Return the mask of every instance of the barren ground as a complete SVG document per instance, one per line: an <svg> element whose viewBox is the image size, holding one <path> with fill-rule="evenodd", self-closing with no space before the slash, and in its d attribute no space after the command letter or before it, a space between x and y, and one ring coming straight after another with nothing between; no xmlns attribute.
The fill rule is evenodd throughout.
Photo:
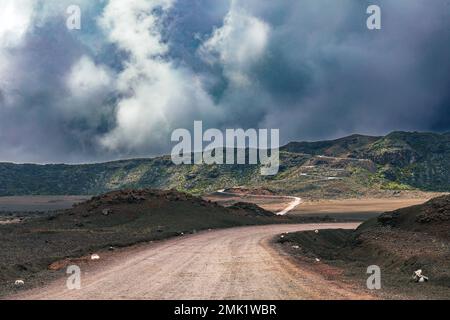
<svg viewBox="0 0 450 320"><path fill-rule="evenodd" d="M328 215L337 218L344 218L361 220L365 220L386 212L392 211L401 208L407 207L424 203L432 198L432 196L428 197L420 198L370 198L356 199L332 200L306 201L291 212L292 215L311 216L324 216Z"/></svg>
<svg viewBox="0 0 450 320"><path fill-rule="evenodd" d="M9 197L0 197L0 211L8 211L12 212L15 211L19 212L36 211L49 211L56 210L67 209L71 208L73 204L81 202L88 200L91 196L13 196Z"/></svg>
<svg viewBox="0 0 450 320"><path fill-rule="evenodd" d="M303 265L293 259L278 247L270 243L272 238L284 232L288 232L335 228L356 228L356 223L314 224L246 227L207 232L173 239L153 244L145 244L123 249L113 252L101 252L101 262L79 261L83 273L82 282L83 288L79 291L66 291L64 270L60 271L61 279L46 286L22 293L12 298L23 299L369 299L373 298L361 283L356 284L343 276L341 270L335 269L322 263ZM329 216L336 219L365 220L380 213L425 202L428 198L424 197L400 198L391 198L306 201L289 214L300 216ZM268 210L276 212L286 207L287 203L286 198L280 197L280 199L241 194L234 196L213 194L206 199L231 204L242 201L255 203Z"/></svg>
<svg viewBox="0 0 450 320"><path fill-rule="evenodd" d="M363 221L376 216L382 213L410 206L421 204L431 199L437 195L436 193L421 193L420 196L408 196L384 198L366 198L352 199L330 200L321 200L311 201L302 198L303 202L293 210L289 212L289 215L312 217L322 217L327 216L338 219L353 220ZM246 194L236 194L235 196L219 194L214 194L205 198L218 202L225 205L230 205L238 201L252 202L269 211L276 212L283 210L286 206L287 200L281 196L279 199L273 198L266 198L262 196Z"/></svg>

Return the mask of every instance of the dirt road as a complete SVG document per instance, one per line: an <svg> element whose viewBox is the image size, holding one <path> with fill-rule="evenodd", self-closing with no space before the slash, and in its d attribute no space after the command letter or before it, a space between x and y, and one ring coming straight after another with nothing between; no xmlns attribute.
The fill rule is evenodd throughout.
<svg viewBox="0 0 450 320"><path fill-rule="evenodd" d="M289 201L289 202L286 207L282 210L275 213L277 215L282 216L287 214L298 206L302 203L302 199L298 197L290 196L285 196L259 195L249 195L261 199L273 199L284 200ZM227 192L223 189L216 192L223 195L234 196L238 196L240 195L231 192Z"/></svg>
<svg viewBox="0 0 450 320"><path fill-rule="evenodd" d="M358 224L348 224L292 225L281 225L238 228L207 232L148 245L116 253L105 261L101 260L97 265L89 268L82 267L82 289L77 291L67 291L66 286L66 279L62 279L46 287L27 292L15 297L19 299L342 299L371 298L367 295L349 285L327 280L315 272L302 270L288 257L280 253L270 245L270 240L279 233L328 228L355 228Z"/></svg>

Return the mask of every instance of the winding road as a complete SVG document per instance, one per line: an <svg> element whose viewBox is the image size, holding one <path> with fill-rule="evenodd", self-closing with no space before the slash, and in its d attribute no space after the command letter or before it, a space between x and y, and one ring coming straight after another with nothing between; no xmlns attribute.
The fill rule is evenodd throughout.
<svg viewBox="0 0 450 320"><path fill-rule="evenodd" d="M277 196L267 195L258 195L248 194L251 196L262 198L281 199L285 199L290 201L290 202L286 208L279 212L277 212L274 214L281 216L285 215L294 209L299 205L302 203L302 199L298 197L290 196L281 196L275 195ZM238 196L240 195L235 193L230 192L226 192L225 188L217 191L217 193L225 195Z"/></svg>
<svg viewBox="0 0 450 320"><path fill-rule="evenodd" d="M69 291L66 287L66 279L61 279L45 287L22 293L13 299L170 299L337 299L371 298L363 292L346 284L329 280L311 269L302 269L288 256L279 251L269 242L273 237L286 232L336 228L354 229L358 225L353 223L317 224L277 225L245 227L206 232L138 247L114 253L113 255L90 266L82 267L82 289Z"/></svg>

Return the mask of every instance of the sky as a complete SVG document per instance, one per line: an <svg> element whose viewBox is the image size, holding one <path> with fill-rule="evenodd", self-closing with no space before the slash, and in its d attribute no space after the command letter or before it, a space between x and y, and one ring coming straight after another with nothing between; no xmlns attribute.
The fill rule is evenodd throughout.
<svg viewBox="0 0 450 320"><path fill-rule="evenodd" d="M205 128L264 128L280 130L281 142L330 139L356 133L374 135L383 135L395 130L450 132L450 0L136 0L1 0L0 5L0 162L67 163L95 162L136 157L147 157L169 153L173 144L169 139L176 128L192 129L194 120L202 120ZM368 30L366 23L368 6L374 4L381 8L381 30ZM81 29L69 29L66 24L71 15L66 11L70 5L78 5L81 10Z"/></svg>

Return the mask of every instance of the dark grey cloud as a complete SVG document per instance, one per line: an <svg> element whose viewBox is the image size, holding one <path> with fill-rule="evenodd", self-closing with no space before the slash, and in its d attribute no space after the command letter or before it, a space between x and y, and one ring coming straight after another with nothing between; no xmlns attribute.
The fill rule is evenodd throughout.
<svg viewBox="0 0 450 320"><path fill-rule="evenodd" d="M439 1L431 3L424 1L379 1L383 14L382 31L369 31L365 26L365 10L371 1L278 1L265 6L250 2L246 2L247 7L273 26L271 40L266 56L253 70L253 78L262 83L262 91L270 93L271 105L269 109L261 113L259 121L267 126L281 127L285 139L317 139L333 137L354 132L374 134L383 134L392 130L431 130L448 128L448 121L436 126L433 119L449 119L448 95L450 62L446 57L450 47L450 31L448 1ZM257 106L265 103L255 100ZM281 7L286 10L276 10Z"/></svg>
<svg viewBox="0 0 450 320"><path fill-rule="evenodd" d="M136 45L143 34L130 34L129 38L137 41L128 43L126 37L112 39L110 29L100 27L98 22L110 0L86 10L83 20L87 25L78 33L65 29L63 15L47 16L30 28L18 45L0 48L0 161L31 162L79 162L158 154L170 150L170 131L180 126L188 126L195 120L203 120L206 126L221 127L261 127L280 128L283 141L331 138L353 133L382 134L395 130L450 131L450 18L449 0L381 0L367 1L355 0L247 1L211 0L179 0L165 12L161 12L161 21L151 27L160 34L159 45L167 45L167 51L159 48L159 58L144 58L134 64ZM366 28L366 9L369 4L379 4L382 10L382 30L371 31ZM87 83L87 89L81 93L74 93L67 81L73 69L80 73L80 77L74 76L73 87ZM123 80L124 73L137 67L142 74L137 82ZM124 92L117 83L131 86ZM137 113L130 121L127 110ZM94 82L82 78L94 74ZM9 72L1 71L6 60ZM142 138L134 130L142 127ZM154 3L153 0L139 0L140 3ZM89 86L99 86L91 91Z"/></svg>
<svg viewBox="0 0 450 320"><path fill-rule="evenodd" d="M112 93L104 92L99 96L91 96L88 100L76 99L72 97L66 85L68 73L76 62L85 55L91 55L89 48L84 45L65 28L60 27L66 22L60 19L34 29L33 33L27 34L21 47L9 51L14 61L13 74L7 74L10 86L0 102L0 145L2 161L35 162L41 162L54 161L59 162L68 161L75 162L89 160L94 160L101 156L93 137L105 130L105 123L113 122L112 106L102 117L99 113L106 100ZM94 123L88 120L93 118L97 119Z"/></svg>

